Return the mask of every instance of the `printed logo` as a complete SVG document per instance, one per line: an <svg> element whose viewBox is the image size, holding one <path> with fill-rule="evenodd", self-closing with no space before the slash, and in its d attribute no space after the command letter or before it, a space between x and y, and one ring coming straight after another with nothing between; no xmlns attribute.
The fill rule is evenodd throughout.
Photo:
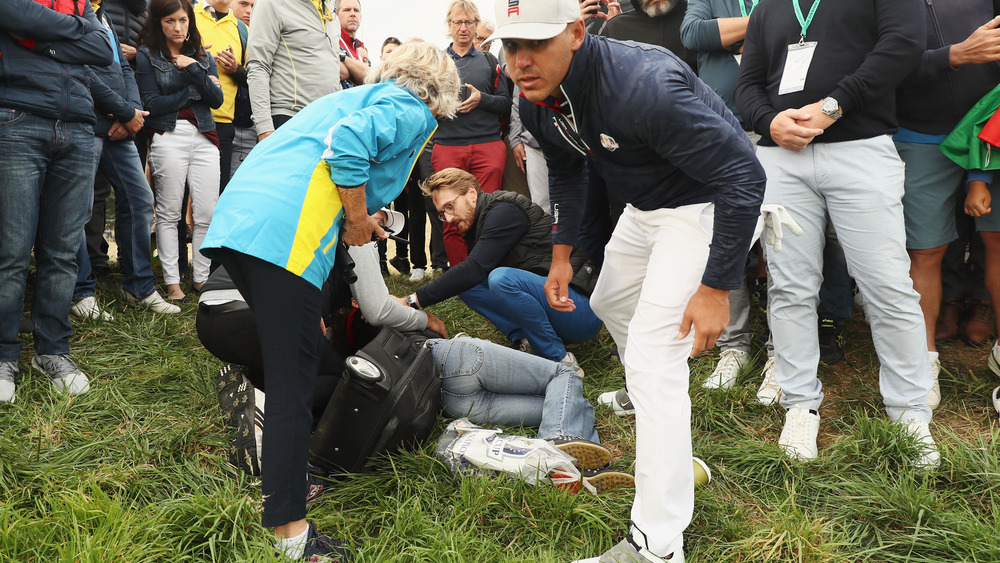
<svg viewBox="0 0 1000 563"><path fill-rule="evenodd" d="M508 16L515 15L519 15L519 0L508 0L508 5L507 14Z"/></svg>
<svg viewBox="0 0 1000 563"><path fill-rule="evenodd" d="M612 152L619 148L619 144L611 137L606 134L602 133L600 137L602 146L607 150Z"/></svg>

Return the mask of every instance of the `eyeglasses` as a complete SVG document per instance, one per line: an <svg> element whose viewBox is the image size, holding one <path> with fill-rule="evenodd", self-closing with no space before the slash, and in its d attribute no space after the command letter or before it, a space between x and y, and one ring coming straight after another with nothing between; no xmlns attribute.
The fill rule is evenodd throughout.
<svg viewBox="0 0 1000 563"><path fill-rule="evenodd" d="M451 215L449 216L455 217L455 202L460 198L466 194L464 193L459 195L454 198L449 202L441 206L438 216L442 221L446 221L446 215Z"/></svg>
<svg viewBox="0 0 1000 563"><path fill-rule="evenodd" d="M456 28L459 29L464 26L468 29L472 29L477 22L477 20L450 20L450 24Z"/></svg>

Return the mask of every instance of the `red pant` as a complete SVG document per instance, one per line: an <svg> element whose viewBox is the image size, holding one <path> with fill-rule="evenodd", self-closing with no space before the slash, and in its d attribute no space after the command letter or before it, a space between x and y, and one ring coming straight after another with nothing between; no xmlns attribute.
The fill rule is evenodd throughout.
<svg viewBox="0 0 1000 563"><path fill-rule="evenodd" d="M432 165L435 172L452 167L464 170L472 174L476 178L484 192L491 193L501 189L506 157L506 146L502 140L492 142L466 145L449 145L435 144L432 153ZM449 223L445 222L443 226L443 238L450 265L454 266L464 261L468 253L467 247L461 234Z"/></svg>

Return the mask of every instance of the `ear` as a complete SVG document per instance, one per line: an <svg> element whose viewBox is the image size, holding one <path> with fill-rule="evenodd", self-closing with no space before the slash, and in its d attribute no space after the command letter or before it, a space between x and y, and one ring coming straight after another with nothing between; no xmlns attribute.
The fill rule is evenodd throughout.
<svg viewBox="0 0 1000 563"><path fill-rule="evenodd" d="M581 18L570 24L571 44L571 48L574 52L582 46L587 32L585 27L584 20Z"/></svg>

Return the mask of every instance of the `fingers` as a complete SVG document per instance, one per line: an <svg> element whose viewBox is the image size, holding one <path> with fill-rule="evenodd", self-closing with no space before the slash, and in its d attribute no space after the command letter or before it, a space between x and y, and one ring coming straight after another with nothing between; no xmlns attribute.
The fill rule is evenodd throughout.
<svg viewBox="0 0 1000 563"><path fill-rule="evenodd" d="M384 229L376 223L375 228L372 233L381 240L387 240L388 236Z"/></svg>
<svg viewBox="0 0 1000 563"><path fill-rule="evenodd" d="M989 30L997 28L1000 24L1000 16L997 16L979 28L979 29L984 30Z"/></svg>

